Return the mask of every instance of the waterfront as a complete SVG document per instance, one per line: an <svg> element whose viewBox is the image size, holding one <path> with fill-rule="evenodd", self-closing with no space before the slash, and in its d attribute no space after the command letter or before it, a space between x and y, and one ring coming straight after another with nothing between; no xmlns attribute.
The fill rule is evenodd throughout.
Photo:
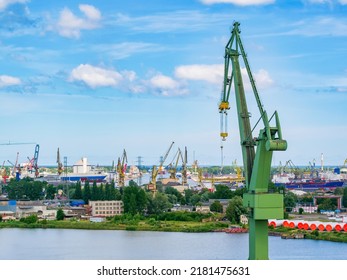
<svg viewBox="0 0 347 280"><path fill-rule="evenodd" d="M248 256L248 234L202 233L158 232L99 230L51 229L16 229L6 228L0 230L1 247L0 254L0 260L246 260ZM279 237L269 236L269 257L273 260L347 260L347 244L326 241L304 240L284 240Z"/></svg>

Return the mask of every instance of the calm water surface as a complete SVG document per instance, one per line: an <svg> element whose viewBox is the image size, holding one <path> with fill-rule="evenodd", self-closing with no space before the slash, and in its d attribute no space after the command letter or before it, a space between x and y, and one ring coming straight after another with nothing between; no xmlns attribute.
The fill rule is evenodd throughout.
<svg viewBox="0 0 347 280"><path fill-rule="evenodd" d="M248 260L248 234L202 233L141 232L102 230L41 229L0 229L0 260L137 260L212 260L216 259L229 260ZM276 260L347 260L347 244L325 241L303 240L286 240L269 236L269 253L270 259Z"/></svg>

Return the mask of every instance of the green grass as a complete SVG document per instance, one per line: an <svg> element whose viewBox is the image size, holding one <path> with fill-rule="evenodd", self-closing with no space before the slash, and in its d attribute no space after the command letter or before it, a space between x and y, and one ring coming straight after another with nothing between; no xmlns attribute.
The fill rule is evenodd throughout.
<svg viewBox="0 0 347 280"><path fill-rule="evenodd" d="M158 231L181 232L211 232L217 229L225 228L229 226L229 224L225 222L206 222L206 223L191 221L154 221L135 221L113 222L113 220L97 223L86 221L52 221L38 222L29 224L18 221L13 221L4 223L0 223L0 228L44 228L67 229L78 229L101 230L120 230L143 231Z"/></svg>

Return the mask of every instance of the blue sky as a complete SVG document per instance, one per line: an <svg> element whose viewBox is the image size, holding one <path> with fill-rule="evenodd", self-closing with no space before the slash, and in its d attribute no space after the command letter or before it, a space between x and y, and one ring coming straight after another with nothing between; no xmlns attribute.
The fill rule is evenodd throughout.
<svg viewBox="0 0 347 280"><path fill-rule="evenodd" d="M129 164L136 164L137 156L142 156L143 164L158 164L160 156L165 154L171 143L175 142L166 163L171 162L177 149L187 147L189 165L195 158L201 165L221 163L218 107L223 75L224 51L234 21L239 21L243 41L264 107L270 113L278 109L284 138L289 142L287 151L274 153L273 165L291 160L298 165L307 165L315 160L318 165L323 152L325 165L342 165L347 156L347 63L347 0L304 0L300 1L266 0L180 0L78 1L0 0L0 118L1 122L0 143L15 142L36 143L40 145L39 165L53 165L56 161L56 153L58 146L62 157L66 156L70 165L85 155L91 164L110 165L126 150ZM224 144L224 165L229 165L236 159L238 164L242 163L234 96L230 96L229 137ZM18 151L20 163L33 156L35 144L20 145L0 145L0 161L14 162ZM256 116L254 98L248 93L249 111Z"/></svg>

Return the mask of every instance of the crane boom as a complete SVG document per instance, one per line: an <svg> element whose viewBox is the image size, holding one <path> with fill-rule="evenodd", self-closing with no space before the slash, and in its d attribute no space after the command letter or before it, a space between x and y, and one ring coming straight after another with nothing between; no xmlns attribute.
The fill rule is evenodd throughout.
<svg viewBox="0 0 347 280"><path fill-rule="evenodd" d="M224 81L221 101L219 105L219 111L221 115L221 135L223 141L228 135L226 128L226 124L227 112L230 108L229 103L229 97L233 84L234 88L239 128L247 192L243 197L243 206L250 208L249 219L249 259L268 259L268 219L278 219L283 218L283 195L270 193L268 191L272 157L273 151L284 151L287 147L287 142L282 139L282 134L278 115L276 111L269 120L266 110L265 111L261 102L259 96L240 37L239 23L235 21L231 36L225 48L225 56ZM252 133L255 127L251 129L250 119L251 115L248 111L239 58L242 57L259 111L261 117L256 124L257 126L261 119L265 128L260 129L258 138L253 138ZM270 121L274 116L275 122L275 126L270 126Z"/></svg>

